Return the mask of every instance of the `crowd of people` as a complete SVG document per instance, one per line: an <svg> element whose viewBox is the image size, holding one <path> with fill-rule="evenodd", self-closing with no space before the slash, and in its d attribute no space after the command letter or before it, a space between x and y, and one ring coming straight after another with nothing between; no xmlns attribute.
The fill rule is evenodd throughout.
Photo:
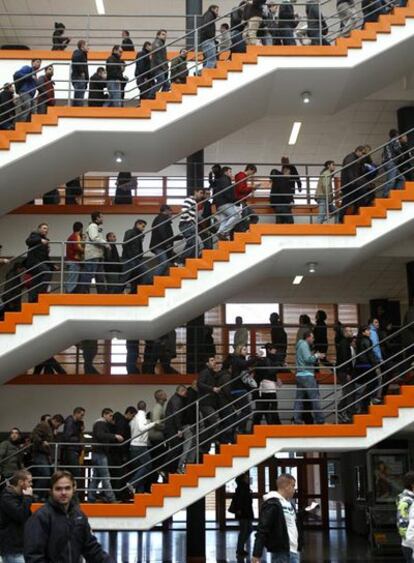
<svg viewBox="0 0 414 563"><path fill-rule="evenodd" d="M167 50L167 29L160 29L153 41L145 41L140 51L136 52L134 43L128 30L120 32L120 40L112 49L104 66L98 66L91 76L88 58L89 47L86 39L79 39L71 56L70 87L58 84L58 91L68 90L62 98L72 97L72 106L82 106L87 92L88 96L87 104L91 107L123 107L126 88L130 81L125 72L126 63L122 58L123 52L133 52L135 56L135 78L138 91L133 87L132 99L137 100L153 99L158 91L169 91L172 83L184 84L189 74L188 51L183 47L170 63ZM220 28L216 30L216 21L219 16L219 5L211 5L200 18L200 27L191 39L193 43L197 43L204 57L203 64L204 68L214 68L221 53L243 53L249 45L292 45L307 42L313 45L329 45L335 34L329 32L329 26L317 1L307 0L304 17L300 17L295 11L294 2L269 0L243 0L230 14L230 24L221 20ZM41 70L42 60L33 58L31 63L17 70L13 76L13 81L4 85L0 92L0 129L6 130L13 129L18 121L30 121L32 113L47 113L47 108L56 105L53 63ZM354 0L338 0L337 7L340 30L339 35L347 35L353 29L368 22L377 21L380 15L389 12L397 5L405 5L404 0L362 0L362 14L357 13ZM56 21L52 39L52 51L63 51L71 44L71 38L66 35L66 26Z"/></svg>

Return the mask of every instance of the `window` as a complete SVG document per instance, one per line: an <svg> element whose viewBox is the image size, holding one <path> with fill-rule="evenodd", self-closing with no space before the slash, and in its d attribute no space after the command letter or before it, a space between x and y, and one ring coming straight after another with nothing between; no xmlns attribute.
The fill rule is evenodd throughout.
<svg viewBox="0 0 414 563"><path fill-rule="evenodd" d="M226 324L235 324L235 319L238 315L242 317L244 324L268 324L269 320L270 314L274 312L279 313L279 304L273 303L231 303L226 305L226 315L225 313Z"/></svg>

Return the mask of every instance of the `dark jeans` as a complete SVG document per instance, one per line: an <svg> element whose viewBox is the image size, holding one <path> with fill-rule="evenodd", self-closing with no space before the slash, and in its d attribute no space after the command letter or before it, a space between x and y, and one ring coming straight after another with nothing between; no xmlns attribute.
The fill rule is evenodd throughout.
<svg viewBox="0 0 414 563"><path fill-rule="evenodd" d="M249 420L249 416L251 413L251 408L249 398L249 391L232 391L233 406L235 413L235 418L232 424L232 429L240 433L246 433Z"/></svg>
<svg viewBox="0 0 414 563"><path fill-rule="evenodd" d="M172 435L167 433L166 436L168 451L166 455L166 469L168 473L176 473L181 455L183 451L183 438L181 438L177 435Z"/></svg>
<svg viewBox="0 0 414 563"><path fill-rule="evenodd" d="M130 471L135 470L130 480L134 487L137 493L143 493L147 490L152 466L151 463L151 457L147 446L131 446L130 451L130 458L131 462L130 467Z"/></svg>
<svg viewBox="0 0 414 563"><path fill-rule="evenodd" d="M282 28L277 30L278 39L280 40L280 44L283 45L288 46L292 46L296 45L296 42L294 38L293 30L289 28Z"/></svg>
<svg viewBox="0 0 414 563"><path fill-rule="evenodd" d="M41 263L31 268L30 272L32 279L30 283L29 298L29 302L36 302L39 294L47 293L48 287L52 279L52 270L49 264Z"/></svg>
<svg viewBox="0 0 414 563"><path fill-rule="evenodd" d="M86 260L84 263L84 269L80 277L80 291L83 293L90 293L90 285L93 277L95 279L96 285L96 289L97 293L106 293L106 282L105 278L103 262L102 258L93 258L95 259Z"/></svg>
<svg viewBox="0 0 414 563"><path fill-rule="evenodd" d="M331 44L322 36L321 40L321 37L319 29L309 29L308 27L307 34L308 36L311 40L311 45L321 45L328 46Z"/></svg>
<svg viewBox="0 0 414 563"><path fill-rule="evenodd" d="M200 434L200 450L206 453L210 452L211 442L214 440L218 439L217 434L219 427L220 419L219 415L216 411L217 409L212 406L200 404L200 412L203 420L203 424L204 430Z"/></svg>
<svg viewBox="0 0 414 563"><path fill-rule="evenodd" d="M95 340L82 341L82 348L84 363L84 374L96 374L100 372L94 367L93 363L97 354L98 350L98 342Z"/></svg>
<svg viewBox="0 0 414 563"><path fill-rule="evenodd" d="M88 83L86 80L80 79L76 79L78 80L73 79L72 84L74 89L74 93L73 106L81 106L83 105L83 101L87 88Z"/></svg>
<svg viewBox="0 0 414 563"><path fill-rule="evenodd" d="M42 370L46 374L66 374L66 372L59 362L53 357L52 357L44 362L35 366L33 373L37 375L42 373Z"/></svg>
<svg viewBox="0 0 414 563"><path fill-rule="evenodd" d="M402 552L404 560L404 561L409 563L412 562L413 558L413 553L412 549L408 547L402 546Z"/></svg>
<svg viewBox="0 0 414 563"><path fill-rule="evenodd" d="M32 461L33 465L39 467L34 467L32 472L34 479L34 486L35 492L38 496L40 500L46 500L48 496L50 487L50 479L52 475L52 467L51 467L48 455L41 453L34 453ZM39 489L45 489L43 490L37 490Z"/></svg>
<svg viewBox="0 0 414 563"><path fill-rule="evenodd" d="M126 347L127 351L126 360L127 374L139 374L140 372L137 366L137 362L139 354L139 340L126 340Z"/></svg>
<svg viewBox="0 0 414 563"><path fill-rule="evenodd" d="M154 92L161 91L165 92L170 90L171 89L171 85L168 79L168 70L166 71L154 71L154 77L155 83Z"/></svg>
<svg viewBox="0 0 414 563"><path fill-rule="evenodd" d="M94 467L93 471L93 475L88 492L88 497L91 502L95 502L99 484L102 484L101 494L110 502L116 500L112 487L110 472L108 466L108 458L106 454L98 452L92 452L92 463Z"/></svg>
<svg viewBox="0 0 414 563"><path fill-rule="evenodd" d="M293 224L294 220L292 214L292 205L276 205L278 206L274 206L275 218L276 225L277 224Z"/></svg>
<svg viewBox="0 0 414 563"><path fill-rule="evenodd" d="M64 449L62 452L62 463L64 467L67 467L67 469L76 479L80 479L82 476L82 470L80 466L80 453L77 451L69 449Z"/></svg>
<svg viewBox="0 0 414 563"><path fill-rule="evenodd" d="M238 554L242 554L246 544L253 530L253 525L252 520L245 518L241 518L239 521L239 533L237 542L237 546L236 553Z"/></svg>
<svg viewBox="0 0 414 563"><path fill-rule="evenodd" d="M260 396L258 393L257 399L260 399L260 401L256 403L256 410L261 412L255 413L254 418L254 424L260 424L264 415L268 425L277 425L281 424L278 412L278 407L277 396L276 392L272 393L266 393L262 392Z"/></svg>

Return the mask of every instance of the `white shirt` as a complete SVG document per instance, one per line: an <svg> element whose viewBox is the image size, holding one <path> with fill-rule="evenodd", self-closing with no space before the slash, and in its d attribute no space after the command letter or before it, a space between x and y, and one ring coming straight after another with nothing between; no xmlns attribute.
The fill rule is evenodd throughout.
<svg viewBox="0 0 414 563"><path fill-rule="evenodd" d="M414 560L414 503L413 503L410 508L409 515L409 524L407 529L406 538L403 540L402 545L409 548L413 549L413 562Z"/></svg>
<svg viewBox="0 0 414 563"><path fill-rule="evenodd" d="M287 500L281 495L277 492L272 492L268 494L270 494L275 498L276 498L280 501L283 511L287 527L289 538L290 548L290 552L298 553L298 533L296 521L296 512L291 502ZM266 495L265 499L270 498L269 495Z"/></svg>
<svg viewBox="0 0 414 563"><path fill-rule="evenodd" d="M132 439L131 442L131 446L142 447L148 447L148 432L140 434L145 431L148 431L155 426L156 422L148 422L146 418L146 414L143 410L139 410L135 417L130 421L131 435Z"/></svg>

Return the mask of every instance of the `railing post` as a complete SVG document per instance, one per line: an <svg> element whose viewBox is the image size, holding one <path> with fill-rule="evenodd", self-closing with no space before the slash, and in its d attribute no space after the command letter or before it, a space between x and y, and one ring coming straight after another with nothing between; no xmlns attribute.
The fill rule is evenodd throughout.
<svg viewBox="0 0 414 563"><path fill-rule="evenodd" d="M199 36L197 24L198 23L197 18L198 20L197 15L194 15L194 47L195 67L195 75L197 76L199 73L198 66L199 46Z"/></svg>
<svg viewBox="0 0 414 563"><path fill-rule="evenodd" d="M329 225L330 215L330 209L329 196L329 192L326 185L326 221ZM330 176L329 181L329 185L331 186L332 179Z"/></svg>
<svg viewBox="0 0 414 563"><path fill-rule="evenodd" d="M319 19L319 44L322 45L322 17L321 6L319 0L318 0L318 4L319 12L318 11Z"/></svg>
<svg viewBox="0 0 414 563"><path fill-rule="evenodd" d="M55 473L58 469L58 451L59 445L60 444L56 443L53 445L55 446L53 466L54 466L54 471Z"/></svg>
<svg viewBox="0 0 414 563"><path fill-rule="evenodd" d="M337 393L338 389L337 382L337 370L335 365L333 369L334 383L334 399L335 419L335 424L338 424L338 418L339 420L338 413L338 400Z"/></svg>
<svg viewBox="0 0 414 563"><path fill-rule="evenodd" d="M198 203L196 203L196 210L195 229L195 258L198 258L199 256L199 232L198 213Z"/></svg>
<svg viewBox="0 0 414 563"><path fill-rule="evenodd" d="M60 268L61 272L60 279L60 292L64 294L64 264L65 246L65 242L61 242L61 253Z"/></svg>
<svg viewBox="0 0 414 563"><path fill-rule="evenodd" d="M197 400L196 403L196 438L195 442L196 452L196 463L198 464L200 460L200 438L199 434L200 420L200 415L199 400Z"/></svg>

